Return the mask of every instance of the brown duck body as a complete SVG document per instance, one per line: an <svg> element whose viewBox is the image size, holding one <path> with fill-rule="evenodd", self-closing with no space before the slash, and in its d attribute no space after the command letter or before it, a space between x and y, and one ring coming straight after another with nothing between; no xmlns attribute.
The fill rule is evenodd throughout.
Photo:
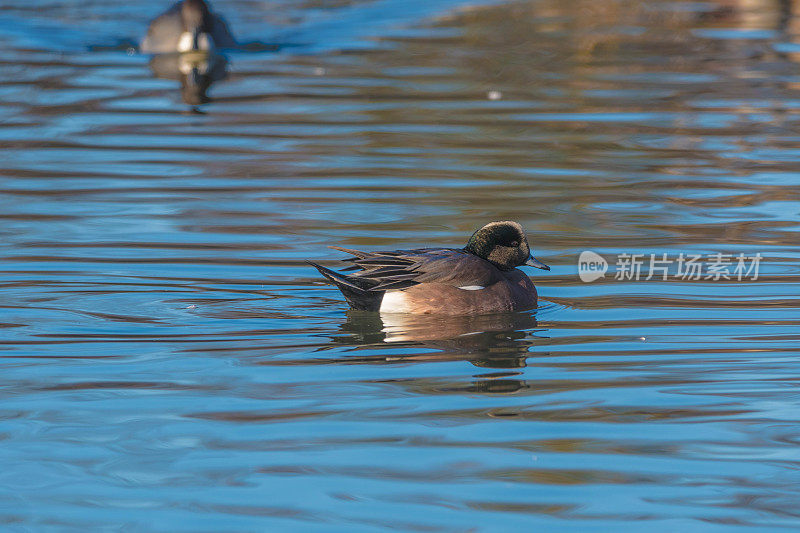
<svg viewBox="0 0 800 533"><path fill-rule="evenodd" d="M352 308L390 313L434 314L445 315L472 315L527 310L537 305L537 292L529 277L519 269L502 270L489 261L463 250L438 248L381 252L365 252L332 247L356 256L348 260L353 264L348 270L359 270L347 276L311 262L322 274L339 288Z"/></svg>
<svg viewBox="0 0 800 533"><path fill-rule="evenodd" d="M443 283L422 283L401 291L392 291L384 294L379 311L384 313L404 312L418 314L457 315L478 315L528 310L537 307L537 291L529 277L520 270L516 269L510 272L503 272L503 277L490 285L479 289L472 286L460 287Z"/></svg>

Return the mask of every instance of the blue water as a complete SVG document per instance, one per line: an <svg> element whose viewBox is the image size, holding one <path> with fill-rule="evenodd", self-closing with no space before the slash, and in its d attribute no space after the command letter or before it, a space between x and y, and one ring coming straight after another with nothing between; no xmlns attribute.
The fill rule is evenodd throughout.
<svg viewBox="0 0 800 533"><path fill-rule="evenodd" d="M133 48L152 18L167 6L154 0L137 3L9 0L0 5L0 453L0 529L12 531L647 531L791 530L800 527L800 396L797 391L800 327L800 134L798 58L800 22L787 2L461 1L457 0L294 2L215 1L241 42L200 106L185 103L175 64L156 64ZM343 256L328 245L370 249L460 246L477 226L497 219L517 219L527 230L536 255L553 270L530 272L540 292L540 309L527 313L457 319L394 317L348 312L341 295L304 262L310 258L332 266ZM680 279L672 264L669 279L620 280L619 254L716 255L762 256L757 279ZM590 249L610 262L605 277L586 283L579 278L578 256Z"/></svg>

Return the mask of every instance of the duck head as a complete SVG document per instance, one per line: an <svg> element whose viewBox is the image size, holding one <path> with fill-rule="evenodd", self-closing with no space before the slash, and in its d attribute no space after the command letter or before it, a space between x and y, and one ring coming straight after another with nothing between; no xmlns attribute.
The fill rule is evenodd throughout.
<svg viewBox="0 0 800 533"><path fill-rule="evenodd" d="M512 221L500 221L489 223L475 232L470 238L464 250L467 252L487 260L502 270L511 270L519 266L527 265L550 271L550 267L539 261L532 255L526 236L520 224Z"/></svg>
<svg viewBox="0 0 800 533"><path fill-rule="evenodd" d="M178 46L178 51L182 53L196 51L202 51L207 52L213 49L214 45L211 35L212 17L207 4L202 0L183 0L180 7L181 16L184 32L180 38Z"/></svg>

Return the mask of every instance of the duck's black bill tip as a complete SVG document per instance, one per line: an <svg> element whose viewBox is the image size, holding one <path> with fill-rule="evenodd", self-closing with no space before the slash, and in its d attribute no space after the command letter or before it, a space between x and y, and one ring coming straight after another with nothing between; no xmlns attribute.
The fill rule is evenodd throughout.
<svg viewBox="0 0 800 533"><path fill-rule="evenodd" d="M550 267L547 265L543 263L531 255L527 261L526 261L525 265L531 266L544 270L549 271Z"/></svg>

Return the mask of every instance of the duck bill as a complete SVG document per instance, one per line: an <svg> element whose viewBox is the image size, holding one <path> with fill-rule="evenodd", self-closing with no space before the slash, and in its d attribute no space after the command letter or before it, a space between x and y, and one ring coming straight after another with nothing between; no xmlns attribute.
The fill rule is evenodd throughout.
<svg viewBox="0 0 800 533"><path fill-rule="evenodd" d="M549 271L550 267L537 259L532 255L531 254L529 258L526 262L525 265L532 266L541 269Z"/></svg>

